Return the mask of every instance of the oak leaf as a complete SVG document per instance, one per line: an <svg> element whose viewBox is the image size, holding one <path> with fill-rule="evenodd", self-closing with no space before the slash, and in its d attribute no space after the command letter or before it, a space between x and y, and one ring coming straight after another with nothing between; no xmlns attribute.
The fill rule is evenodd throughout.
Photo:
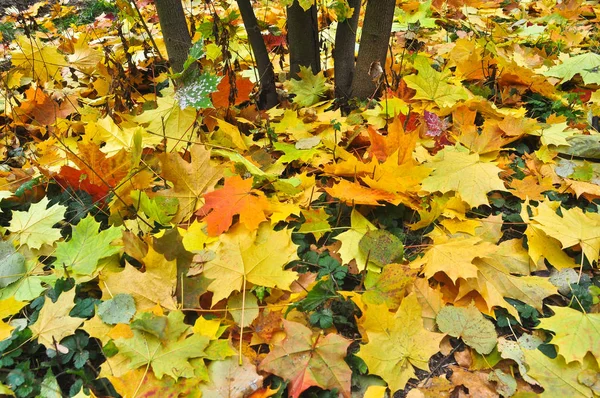
<svg viewBox="0 0 600 398"><path fill-rule="evenodd" d="M293 398L299 397L301 393L309 387L316 386L326 389L337 389L339 393L345 397L350 397L350 385L352 372L344 360L347 349L351 342L336 334L331 333L324 337L320 334L315 337L310 329L299 323L283 320L286 338L272 348L270 353L264 358L259 366L260 370L273 373L289 381L289 396Z"/></svg>
<svg viewBox="0 0 600 398"><path fill-rule="evenodd" d="M203 220L208 224L207 231L209 236L216 236L228 230L232 223L234 215L239 215L240 223L250 230L256 230L261 222L266 220L266 215L269 210L269 203L264 194L260 191L252 188L252 179L244 179L236 175L225 180L224 187L204 195L205 203L203 207L199 210L197 214L204 217Z"/></svg>
<svg viewBox="0 0 600 398"><path fill-rule="evenodd" d="M404 299L395 314L390 313L385 305L369 305L363 313L362 326L366 331L369 342L361 348L357 355L364 360L368 367L370 373L381 376L388 384L390 390L394 392L405 387L409 379L415 377L414 368L429 370L428 364L430 357L439 351L439 345L444 335L431 332L423 328L423 321L421 315L421 307L415 294L411 294Z"/></svg>
<svg viewBox="0 0 600 398"><path fill-rule="evenodd" d="M296 272L282 269L285 265L297 258L297 246L291 241L291 230L274 231L267 222L261 224L257 231L250 231L240 224L236 225L227 234L222 234L215 250L217 255L215 259L205 264L203 275L214 281L208 286L208 290L214 292L213 304L228 296L235 291L242 291L246 289L246 281L261 286L288 289L297 276Z"/></svg>

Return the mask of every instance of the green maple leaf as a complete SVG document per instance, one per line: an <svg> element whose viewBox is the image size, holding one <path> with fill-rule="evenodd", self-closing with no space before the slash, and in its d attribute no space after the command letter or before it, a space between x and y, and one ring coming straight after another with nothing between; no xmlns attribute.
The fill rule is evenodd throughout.
<svg viewBox="0 0 600 398"><path fill-rule="evenodd" d="M21 245L27 245L32 249L38 249L44 244L52 245L57 240L61 238L60 230L52 227L57 223L63 220L65 212L67 208L64 206L56 204L48 208L49 199L45 197L39 202L31 205L28 211L14 211L12 219L8 228L9 231L15 233Z"/></svg>
<svg viewBox="0 0 600 398"><path fill-rule="evenodd" d="M72 238L67 242L61 242L57 245L56 254L56 264L59 266L64 265L69 269L78 274L90 275L95 271L99 260L103 258L108 257L119 252L120 247L116 246L111 246L110 243L121 236L121 230L114 227L98 232L100 225L93 217L89 215L74 228Z"/></svg>
<svg viewBox="0 0 600 398"><path fill-rule="evenodd" d="M440 72L436 71L429 63L425 57L419 56L415 58L414 67L418 71L418 75L412 75L404 77L407 86L417 91L413 98L433 101L440 107L448 107L453 106L457 101L468 99L467 92L462 86L456 86L448 83L451 72L447 70Z"/></svg>
<svg viewBox="0 0 600 398"><path fill-rule="evenodd" d="M593 53L585 53L570 58L561 64L550 68L549 70L543 73L544 75L563 79L563 81L567 81L573 78L577 74L579 74L585 84L600 84L600 55Z"/></svg>
<svg viewBox="0 0 600 398"><path fill-rule="evenodd" d="M170 332L166 334L164 341L147 332L137 329L133 329L133 337L116 339L115 343L120 353L130 359L129 368L134 369L146 365L151 366L156 377L161 380L165 374L175 379L182 377L189 378L194 376L194 367L190 364L189 359L207 356L204 349L208 346L209 338L198 333L187 337L190 328L183 323L184 313L175 311L168 314L167 328Z"/></svg>
<svg viewBox="0 0 600 398"><path fill-rule="evenodd" d="M298 74L300 80L293 79L288 82L288 89L290 93L295 94L294 103L295 103L302 107L310 106L319 101L320 97L326 92L328 88L326 84L326 80L322 71L315 75L313 74L311 69L300 65L300 71Z"/></svg>

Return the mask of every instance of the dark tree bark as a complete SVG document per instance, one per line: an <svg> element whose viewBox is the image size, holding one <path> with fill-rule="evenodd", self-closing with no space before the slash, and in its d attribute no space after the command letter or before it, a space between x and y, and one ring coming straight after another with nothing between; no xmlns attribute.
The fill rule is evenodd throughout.
<svg viewBox="0 0 600 398"><path fill-rule="evenodd" d="M364 99L371 97L374 94L377 87L368 73L372 63L379 61L382 68L385 68L385 65L394 13L395 4L395 0L369 0L367 4L360 43L358 58L352 84L352 96Z"/></svg>
<svg viewBox="0 0 600 398"><path fill-rule="evenodd" d="M300 70L300 66L311 67L313 73L317 74L320 70L320 57L318 31L317 8L313 6L305 12L296 0L293 5L287 8L287 23L288 37L290 56L290 74L291 78L297 78L297 74Z"/></svg>
<svg viewBox="0 0 600 398"><path fill-rule="evenodd" d="M272 64L254 12L250 0L237 0L237 1L243 21L256 62L260 79L260 92L258 105L260 109L269 109L277 105L279 101L277 96L275 84L275 76Z"/></svg>
<svg viewBox="0 0 600 398"><path fill-rule="evenodd" d="M352 18L339 23L337 28L333 53L334 62L335 94L337 98L345 99L350 98L352 81L355 67L355 51L356 35L361 4L361 0L348 0L349 6L354 9Z"/></svg>
<svg viewBox="0 0 600 398"><path fill-rule="evenodd" d="M189 50L191 46L191 40L181 0L155 0L155 3L164 40L167 50L169 61L174 72L182 72L184 63L188 56Z"/></svg>

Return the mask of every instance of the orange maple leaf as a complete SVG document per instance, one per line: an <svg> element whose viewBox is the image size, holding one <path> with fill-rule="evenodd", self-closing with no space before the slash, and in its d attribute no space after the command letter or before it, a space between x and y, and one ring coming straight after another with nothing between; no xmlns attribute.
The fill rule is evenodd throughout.
<svg viewBox="0 0 600 398"><path fill-rule="evenodd" d="M238 76L235 80L235 100L233 104L230 104L230 94L231 86L228 75L225 75L221 80L217 87L217 92L211 94L214 107L227 107L230 105L238 105L245 101L249 100L249 96L252 92L254 85L250 79Z"/></svg>
<svg viewBox="0 0 600 398"><path fill-rule="evenodd" d="M209 236L217 236L229 229L233 222L234 215L239 215L241 223L245 225L248 229L252 231L256 230L261 222L266 220L266 216L269 211L269 203L264 194L258 190L252 189L252 179L245 180L236 175L227 179L224 184L224 187L204 195L205 201L205 205L195 213L203 218L207 223L207 231Z"/></svg>

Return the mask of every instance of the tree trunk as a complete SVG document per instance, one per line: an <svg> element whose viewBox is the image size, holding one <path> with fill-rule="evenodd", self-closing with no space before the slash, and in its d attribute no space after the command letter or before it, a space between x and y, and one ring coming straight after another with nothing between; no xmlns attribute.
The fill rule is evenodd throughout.
<svg viewBox="0 0 600 398"><path fill-rule="evenodd" d="M166 46L170 64L174 72L182 72L184 63L188 56L189 50L191 46L191 40L181 0L155 0L155 3L164 40Z"/></svg>
<svg viewBox="0 0 600 398"><path fill-rule="evenodd" d="M360 43L358 58L352 84L352 96L362 99L366 99L374 95L377 88L375 83L369 74L369 69L373 63L379 61L382 68L385 68L385 65L394 13L395 4L395 0L369 0L367 4Z"/></svg>
<svg viewBox="0 0 600 398"><path fill-rule="evenodd" d="M343 22L338 23L333 54L334 62L335 94L337 98L347 99L350 97L352 81L355 67L355 50L357 26L360 13L361 0L348 0L349 6L354 9L353 16Z"/></svg>
<svg viewBox="0 0 600 398"><path fill-rule="evenodd" d="M313 74L320 72L320 57L318 31L317 8L313 6L305 12L296 0L293 5L287 8L287 23L288 37L290 56L290 74L291 78L296 78L301 66L307 67L311 67Z"/></svg>
<svg viewBox="0 0 600 398"><path fill-rule="evenodd" d="M276 91L274 70L259 27L250 0L237 0L237 1L243 21L256 62L260 78L260 92L258 104L260 109L270 109L279 103Z"/></svg>

